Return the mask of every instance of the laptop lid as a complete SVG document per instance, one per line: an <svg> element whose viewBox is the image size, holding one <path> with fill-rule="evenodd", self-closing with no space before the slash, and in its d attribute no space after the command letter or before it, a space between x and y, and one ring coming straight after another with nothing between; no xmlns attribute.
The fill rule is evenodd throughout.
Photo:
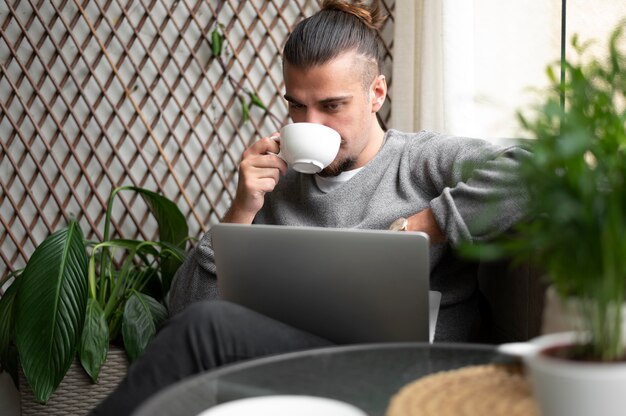
<svg viewBox="0 0 626 416"><path fill-rule="evenodd" d="M427 234L415 232L259 225L218 224L212 227L212 239L220 293L223 299L234 302L285 323L338 343L429 341L429 303L429 245Z"/></svg>

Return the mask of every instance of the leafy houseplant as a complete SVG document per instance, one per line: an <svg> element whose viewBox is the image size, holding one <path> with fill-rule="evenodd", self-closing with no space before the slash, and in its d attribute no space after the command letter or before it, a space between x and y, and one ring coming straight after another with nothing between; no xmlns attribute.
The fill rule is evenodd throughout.
<svg viewBox="0 0 626 416"><path fill-rule="evenodd" d="M615 29L610 38L606 60L588 55L589 43L583 44L575 36L571 43L577 54L577 59L564 62L564 82L559 82L552 67L548 71L552 85L532 115L520 115L522 127L534 137L527 142L533 156L522 161L519 173L529 192L529 221L518 225L514 238L499 242L488 248L498 255L505 254L536 261L545 270L555 289L562 298L575 298L580 306L581 324L579 346L569 351L570 358L615 361L625 358L622 308L626 287L626 168L626 58L624 28L626 20Z"/></svg>
<svg viewBox="0 0 626 416"><path fill-rule="evenodd" d="M534 262L543 270L564 305L574 305L574 331L545 334L529 341L522 353L534 394L542 415L584 416L599 413L605 416L622 416L626 408L626 362L623 308L626 286L626 154L626 39L623 20L611 34L606 60L589 55L589 43L582 44L575 36L571 43L578 57L562 61L563 81L558 80L553 66L548 68L550 85L533 111L519 116L522 126L535 139L525 141L531 156L520 161L518 173L528 192L527 219L516 226L514 232L490 244L470 246L466 253L484 258L505 256Z"/></svg>
<svg viewBox="0 0 626 416"><path fill-rule="evenodd" d="M65 227L53 233L40 244L0 301L0 359L4 368L16 370L18 358L25 377L38 401L46 402L63 379L76 355L91 378L96 382L101 366L105 361L110 343L121 342L131 360L139 356L167 315L165 301L173 274L184 258L184 247L188 234L186 220L174 203L159 194L137 187L121 187L114 190L109 198L102 242L86 241L76 220L72 218ZM110 217L115 196L121 191L132 191L142 195L159 226L159 241L146 241L109 238Z"/></svg>

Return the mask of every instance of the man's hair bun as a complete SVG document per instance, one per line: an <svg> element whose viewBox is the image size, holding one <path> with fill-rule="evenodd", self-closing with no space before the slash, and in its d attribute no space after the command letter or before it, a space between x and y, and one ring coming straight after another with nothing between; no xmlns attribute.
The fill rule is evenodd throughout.
<svg viewBox="0 0 626 416"><path fill-rule="evenodd" d="M321 6L321 10L334 10L352 14L358 18L371 29L380 29L386 17L382 12L379 2L379 0L372 0L371 2L356 0L351 2L343 0L324 0Z"/></svg>

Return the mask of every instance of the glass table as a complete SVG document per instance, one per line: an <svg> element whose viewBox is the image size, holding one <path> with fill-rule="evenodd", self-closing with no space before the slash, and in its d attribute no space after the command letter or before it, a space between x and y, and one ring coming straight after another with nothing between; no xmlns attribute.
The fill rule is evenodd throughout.
<svg viewBox="0 0 626 416"><path fill-rule="evenodd" d="M303 351L257 359L230 365L186 379L163 390L148 400L135 412L135 416L153 416L158 415L193 416L217 404L237 399L258 396L281 394L296 394L326 397L350 403L358 407L371 416L384 415L391 397L403 386L423 376L445 370L450 370L466 366L493 363L509 363L512 359L497 352L494 345L443 343L385 343L332 347Z"/></svg>

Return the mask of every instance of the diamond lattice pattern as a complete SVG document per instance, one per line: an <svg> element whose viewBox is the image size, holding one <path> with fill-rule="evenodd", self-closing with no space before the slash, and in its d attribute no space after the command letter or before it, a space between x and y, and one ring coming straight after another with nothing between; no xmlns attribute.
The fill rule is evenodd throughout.
<svg viewBox="0 0 626 416"><path fill-rule="evenodd" d="M275 131L288 120L283 93L280 54L283 41L295 22L319 9L316 0L235 1L197 0L68 0L54 1L14 0L0 3L0 265L0 292L11 271L22 268L38 243L75 215L89 239L101 239L108 196L116 186L133 185L158 191L176 202L188 219L191 234L197 236L220 219L230 204L236 188L237 166L243 150L252 142ZM143 200L124 193L111 210L115 233L126 238L154 238L157 232ZM390 83L394 0L382 2L389 17L381 33L387 47L386 74ZM248 121L243 118L241 100L249 100L248 92L255 92L269 109L251 107ZM226 35L221 57L212 56L211 33L217 27ZM383 122L390 120L390 99L381 112Z"/></svg>

